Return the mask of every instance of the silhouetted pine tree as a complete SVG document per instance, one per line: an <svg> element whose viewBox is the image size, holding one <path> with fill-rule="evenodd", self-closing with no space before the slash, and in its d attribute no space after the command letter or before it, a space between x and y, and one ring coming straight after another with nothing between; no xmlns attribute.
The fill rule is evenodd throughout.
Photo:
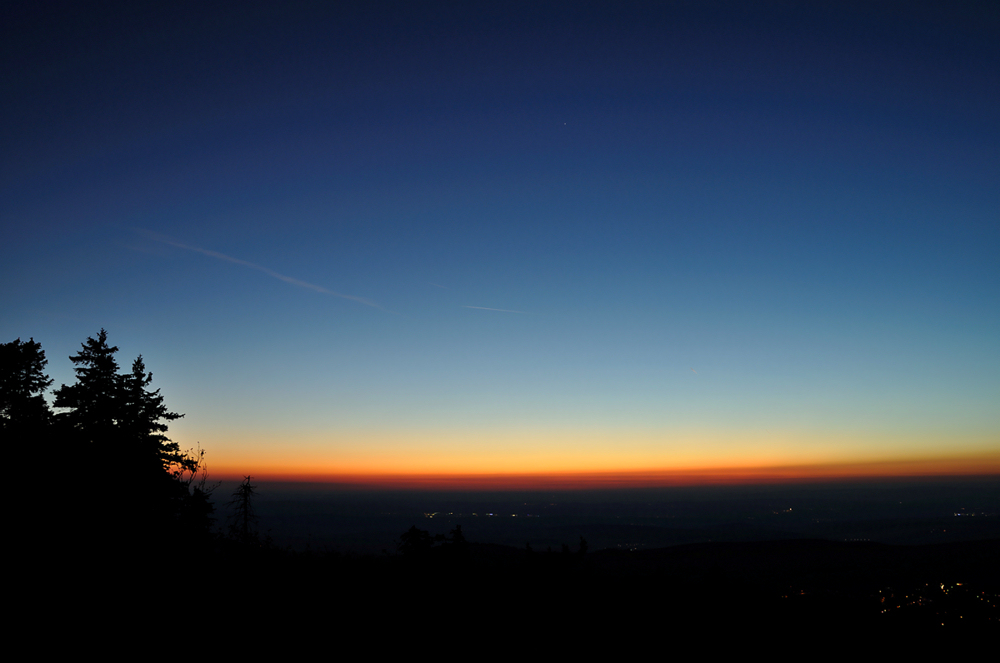
<svg viewBox="0 0 1000 663"><path fill-rule="evenodd" d="M7 435L19 434L41 429L49 424L52 414L42 394L53 382L44 372L47 361L39 343L32 338L27 342L22 342L19 338L9 343L0 344L0 429Z"/></svg>
<svg viewBox="0 0 1000 663"><path fill-rule="evenodd" d="M193 461L180 452L179 446L164 435L168 428L165 422L175 420L184 416L167 410L159 390L148 390L152 380L152 373L146 373L141 354L133 363L131 373L120 376L119 407L119 428L126 448L137 455L137 461L150 464L151 468L166 470L176 466L189 468Z"/></svg>
<svg viewBox="0 0 1000 663"><path fill-rule="evenodd" d="M231 510L229 530L231 538L247 546L260 545L259 535L256 528L257 524L257 519L253 504L256 486L251 485L251 476L247 476L232 495L232 499L228 504Z"/></svg>
<svg viewBox="0 0 1000 663"><path fill-rule="evenodd" d="M111 487L103 483L95 486L77 485L76 491L89 495L88 516L104 538L139 537L164 541L178 537L207 536L211 520L212 507L205 486L191 485L199 469L203 467L203 451L195 455L182 453L166 436L167 423L182 416L167 409L159 390L151 390L152 374L147 372L141 356L133 362L131 374L120 375L115 357L118 347L108 345L106 332L102 329L96 338L88 338L78 355L71 356L78 380L72 385L63 385L55 391L55 406L66 410L56 416L60 435L66 440L62 451L79 463L79 472L86 472L94 468L112 480Z"/></svg>
<svg viewBox="0 0 1000 663"><path fill-rule="evenodd" d="M397 551L409 558L422 558L426 556L434 544L434 539L428 531L418 529L414 524L408 531L400 535L397 545Z"/></svg>
<svg viewBox="0 0 1000 663"><path fill-rule="evenodd" d="M63 385L54 392L54 407L66 409L57 416L68 428L74 432L82 443L89 445L102 445L106 451L109 444L113 444L115 453L119 452L116 425L120 416L120 381L117 362L114 356L118 350L118 346L108 346L106 330L100 329L97 339L88 338L77 355L69 357L74 364L77 380L73 385Z"/></svg>
<svg viewBox="0 0 1000 663"><path fill-rule="evenodd" d="M20 527L22 531L36 527L39 520L30 516L32 498L39 499L33 492L35 477L39 468L44 468L58 483L63 477L58 464L51 462L53 446L51 436L52 413L43 395L52 382L44 372L47 362L41 346L33 338L26 343L18 339L9 343L0 344L0 435L8 462L20 470L14 474L13 485L8 485L9 494L16 495L20 506L14 516L23 521Z"/></svg>
<svg viewBox="0 0 1000 663"><path fill-rule="evenodd" d="M448 545L448 550L453 558L464 559L468 554L468 543L462 531L462 526L458 523L456 527L449 532Z"/></svg>

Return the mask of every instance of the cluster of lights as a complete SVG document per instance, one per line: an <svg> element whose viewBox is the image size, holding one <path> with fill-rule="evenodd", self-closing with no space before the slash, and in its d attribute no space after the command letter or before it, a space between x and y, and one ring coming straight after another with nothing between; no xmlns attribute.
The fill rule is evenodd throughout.
<svg viewBox="0 0 1000 663"><path fill-rule="evenodd" d="M965 584L959 582L948 584L941 582L935 587L929 583L925 584L923 591L919 590L913 593L895 597L891 589L880 590L879 594L889 594L881 596L880 603L886 606L881 612L883 614L905 607L931 605L935 602L924 593L936 589L947 595ZM997 605L998 594L981 591L973 597L979 601L987 603L990 608L996 609ZM998 617L989 617L989 621L1000 621ZM958 615L958 619L964 619L964 615ZM887 599L896 599L888 602ZM941 621L941 625L946 624Z"/></svg>
<svg viewBox="0 0 1000 663"><path fill-rule="evenodd" d="M423 514L425 518L432 519L436 517L453 517L457 515L453 512L424 512ZM486 517L501 517L503 514L491 512L483 514ZM528 518L535 517L539 517L539 515L527 513L523 516ZM472 512L471 517L479 517L478 512ZM519 514L511 512L510 517L519 517ZM457 514L458 517L462 517L466 514Z"/></svg>

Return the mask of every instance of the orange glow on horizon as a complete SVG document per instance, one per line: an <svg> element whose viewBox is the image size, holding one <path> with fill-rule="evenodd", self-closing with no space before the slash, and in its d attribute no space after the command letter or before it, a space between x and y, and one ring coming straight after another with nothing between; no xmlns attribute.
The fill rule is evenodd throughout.
<svg viewBox="0 0 1000 663"><path fill-rule="evenodd" d="M450 490L556 490L638 488L678 486L789 483L860 479L887 479L959 476L1000 476L1000 453L983 455L849 463L843 462L765 466L727 466L695 468L609 471L577 471L522 473L450 473L324 472L309 468L250 467L239 470L227 467L213 472L213 476L225 479L242 479L247 473L260 480L325 483L364 488Z"/></svg>

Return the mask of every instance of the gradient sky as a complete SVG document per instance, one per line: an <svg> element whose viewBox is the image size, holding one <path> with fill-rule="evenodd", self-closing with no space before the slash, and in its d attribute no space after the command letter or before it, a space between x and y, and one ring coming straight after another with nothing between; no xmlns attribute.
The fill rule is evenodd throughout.
<svg viewBox="0 0 1000 663"><path fill-rule="evenodd" d="M201 442L214 475L288 476L619 473L643 475L723 468L847 467L881 466L1000 473L1000 11L995 3L428 3L204 4L14 2L0 9L0 341L34 337L45 349L55 386L73 381L71 354L104 327L124 369L140 353L171 408L186 415L169 432L184 448Z"/></svg>

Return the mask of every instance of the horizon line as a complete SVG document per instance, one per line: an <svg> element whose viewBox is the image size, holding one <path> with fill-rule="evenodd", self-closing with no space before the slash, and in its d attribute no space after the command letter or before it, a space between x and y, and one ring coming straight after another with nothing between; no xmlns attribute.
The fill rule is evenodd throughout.
<svg viewBox="0 0 1000 663"><path fill-rule="evenodd" d="M1000 457L979 458L940 458L902 461L892 460L871 462L747 467L710 467L683 469L529 472L517 473L433 472L332 472L260 468L249 473L259 480L295 483L318 483L359 488L382 488L454 490L516 490L533 489L546 490L615 489L726 485L807 484L819 482L962 478L1000 478ZM248 473L227 467L212 474L225 480L242 480Z"/></svg>

